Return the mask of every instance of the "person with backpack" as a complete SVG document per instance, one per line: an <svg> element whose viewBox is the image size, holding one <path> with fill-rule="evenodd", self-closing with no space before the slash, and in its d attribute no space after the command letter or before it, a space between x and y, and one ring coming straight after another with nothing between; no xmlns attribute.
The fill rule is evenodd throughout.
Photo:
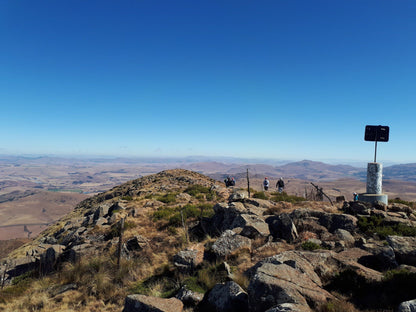
<svg viewBox="0 0 416 312"><path fill-rule="evenodd" d="M267 191L269 187L269 183L270 184L268 179L266 176L263 182L263 186L265 191Z"/></svg>
<svg viewBox="0 0 416 312"><path fill-rule="evenodd" d="M280 177L276 184L277 189L278 187L278 192L281 193L283 192L284 188L285 187L284 182L282 177Z"/></svg>

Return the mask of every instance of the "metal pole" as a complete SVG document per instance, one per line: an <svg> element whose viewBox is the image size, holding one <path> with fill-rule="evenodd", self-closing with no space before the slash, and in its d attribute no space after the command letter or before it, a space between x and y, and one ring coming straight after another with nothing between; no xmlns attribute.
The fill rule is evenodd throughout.
<svg viewBox="0 0 416 312"><path fill-rule="evenodd" d="M377 149L377 139L375 142L375 150L374 159L374 163L376 163L376 159Z"/></svg>

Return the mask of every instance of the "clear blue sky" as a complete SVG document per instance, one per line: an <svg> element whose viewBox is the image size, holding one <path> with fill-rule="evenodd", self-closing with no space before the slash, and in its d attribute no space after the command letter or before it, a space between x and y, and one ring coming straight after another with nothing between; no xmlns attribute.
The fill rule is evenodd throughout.
<svg viewBox="0 0 416 312"><path fill-rule="evenodd" d="M416 162L415 122L416 110L416 0L332 0L210 1L151 0L110 1L2 0L0 4L0 154L57 154L139 156L184 156L191 155L253 157L284 159L352 159L373 161L374 143L364 141L364 125L390 125L390 143L379 143L378 161Z"/></svg>

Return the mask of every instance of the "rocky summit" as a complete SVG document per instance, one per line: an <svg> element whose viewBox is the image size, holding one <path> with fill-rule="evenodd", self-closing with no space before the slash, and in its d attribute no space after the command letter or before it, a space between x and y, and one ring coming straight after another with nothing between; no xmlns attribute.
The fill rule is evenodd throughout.
<svg viewBox="0 0 416 312"><path fill-rule="evenodd" d="M416 298L416 217L413 203L393 202L388 205L357 202L330 203L310 201L292 195L250 190L251 198L246 190L230 187L196 172L174 169L134 180L83 201L70 213L25 245L2 257L0 273L1 282L0 311L239 311L320 311L324 312L359 311L414 311Z"/></svg>

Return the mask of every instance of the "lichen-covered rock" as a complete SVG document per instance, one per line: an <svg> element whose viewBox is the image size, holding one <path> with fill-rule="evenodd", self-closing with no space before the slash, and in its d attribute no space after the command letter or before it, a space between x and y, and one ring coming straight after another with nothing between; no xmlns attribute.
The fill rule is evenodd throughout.
<svg viewBox="0 0 416 312"><path fill-rule="evenodd" d="M268 309L275 307L280 304L289 303L298 304L301 306L308 306L308 304L317 305L324 302L334 297L322 288L319 278L314 281L306 274L301 271L296 265L296 261L292 261L288 260L283 263L277 259L273 262L265 262L256 268L254 276L251 280L248 289L249 299L249 310L255 312L262 312Z"/></svg>
<svg viewBox="0 0 416 312"><path fill-rule="evenodd" d="M221 236L212 246L212 250L217 257L225 257L232 254L238 250L246 248L247 249L251 249L251 240L248 238L237 234L230 230L226 230Z"/></svg>

